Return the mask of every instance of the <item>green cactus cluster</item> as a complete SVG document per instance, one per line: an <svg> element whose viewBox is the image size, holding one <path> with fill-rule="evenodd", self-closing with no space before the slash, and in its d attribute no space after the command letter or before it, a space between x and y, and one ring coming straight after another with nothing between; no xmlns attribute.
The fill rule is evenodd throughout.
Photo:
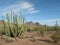
<svg viewBox="0 0 60 45"><path fill-rule="evenodd" d="M6 16L7 22L4 21L6 20L2 20L3 26L2 24L1 30L2 28L1 34L4 35L11 37L15 37L14 38L23 36L25 32L26 28L25 30L26 26L24 23L25 23L25 18L21 15L18 16L18 15L13 12L10 13L12 14L7 13Z"/></svg>

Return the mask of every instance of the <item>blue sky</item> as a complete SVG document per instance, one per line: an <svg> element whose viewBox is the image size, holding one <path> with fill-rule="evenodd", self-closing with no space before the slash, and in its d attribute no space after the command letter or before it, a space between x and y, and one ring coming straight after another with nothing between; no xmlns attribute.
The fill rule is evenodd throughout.
<svg viewBox="0 0 60 45"><path fill-rule="evenodd" d="M40 22L41 24L54 25L57 19L59 26L60 24L60 0L0 0L0 19L2 19L1 15L1 13L4 17L6 13L11 11L12 9L15 13L20 14L20 10L22 12L22 16L23 14L24 16L26 19L26 21L29 21Z"/></svg>

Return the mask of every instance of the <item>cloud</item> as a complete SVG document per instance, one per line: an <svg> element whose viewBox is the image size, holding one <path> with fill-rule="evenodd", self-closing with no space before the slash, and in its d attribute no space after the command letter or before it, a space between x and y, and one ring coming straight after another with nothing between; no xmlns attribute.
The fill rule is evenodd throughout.
<svg viewBox="0 0 60 45"><path fill-rule="evenodd" d="M40 11L38 10L32 10L34 11L29 11L30 15L32 13L38 13Z"/></svg>
<svg viewBox="0 0 60 45"><path fill-rule="evenodd" d="M21 9L28 9L33 7L33 5L27 2L23 2L25 3L19 4L21 5Z"/></svg>
<svg viewBox="0 0 60 45"><path fill-rule="evenodd" d="M5 14L11 11L12 10L16 13L22 11L28 11L26 13L30 14L34 13L38 13L39 11L40 10L36 10L33 4L29 3L30 2L26 2L20 1L22 2L17 2L16 4L10 5L2 10L2 13Z"/></svg>

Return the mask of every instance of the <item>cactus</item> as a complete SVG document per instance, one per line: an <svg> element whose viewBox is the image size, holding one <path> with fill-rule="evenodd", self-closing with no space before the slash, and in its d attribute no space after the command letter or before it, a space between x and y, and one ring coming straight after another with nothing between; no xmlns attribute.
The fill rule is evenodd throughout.
<svg viewBox="0 0 60 45"><path fill-rule="evenodd" d="M15 37L14 38L23 36L23 35L25 31L25 23L24 25L25 21L24 23L25 19L21 14L19 17L13 12L14 13L9 16L8 12L6 15L7 23L4 22L4 20L2 21L3 23L2 29L4 33L4 35L11 37ZM11 11L11 13L12 13L12 12ZM12 18L13 18L13 19L12 20Z"/></svg>

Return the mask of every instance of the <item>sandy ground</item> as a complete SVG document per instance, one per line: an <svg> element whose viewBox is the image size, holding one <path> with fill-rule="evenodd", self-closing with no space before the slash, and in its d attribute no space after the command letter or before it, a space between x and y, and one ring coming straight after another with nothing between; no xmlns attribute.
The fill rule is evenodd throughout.
<svg viewBox="0 0 60 45"><path fill-rule="evenodd" d="M34 32L29 32L31 33L26 33L26 38L22 39L18 39L17 41L11 42L7 42L4 40L0 38L0 45L60 45L60 40L58 43L54 43L52 39L49 37L53 34L45 34L44 37L41 37L38 33ZM34 39L34 40L33 41L33 39Z"/></svg>

